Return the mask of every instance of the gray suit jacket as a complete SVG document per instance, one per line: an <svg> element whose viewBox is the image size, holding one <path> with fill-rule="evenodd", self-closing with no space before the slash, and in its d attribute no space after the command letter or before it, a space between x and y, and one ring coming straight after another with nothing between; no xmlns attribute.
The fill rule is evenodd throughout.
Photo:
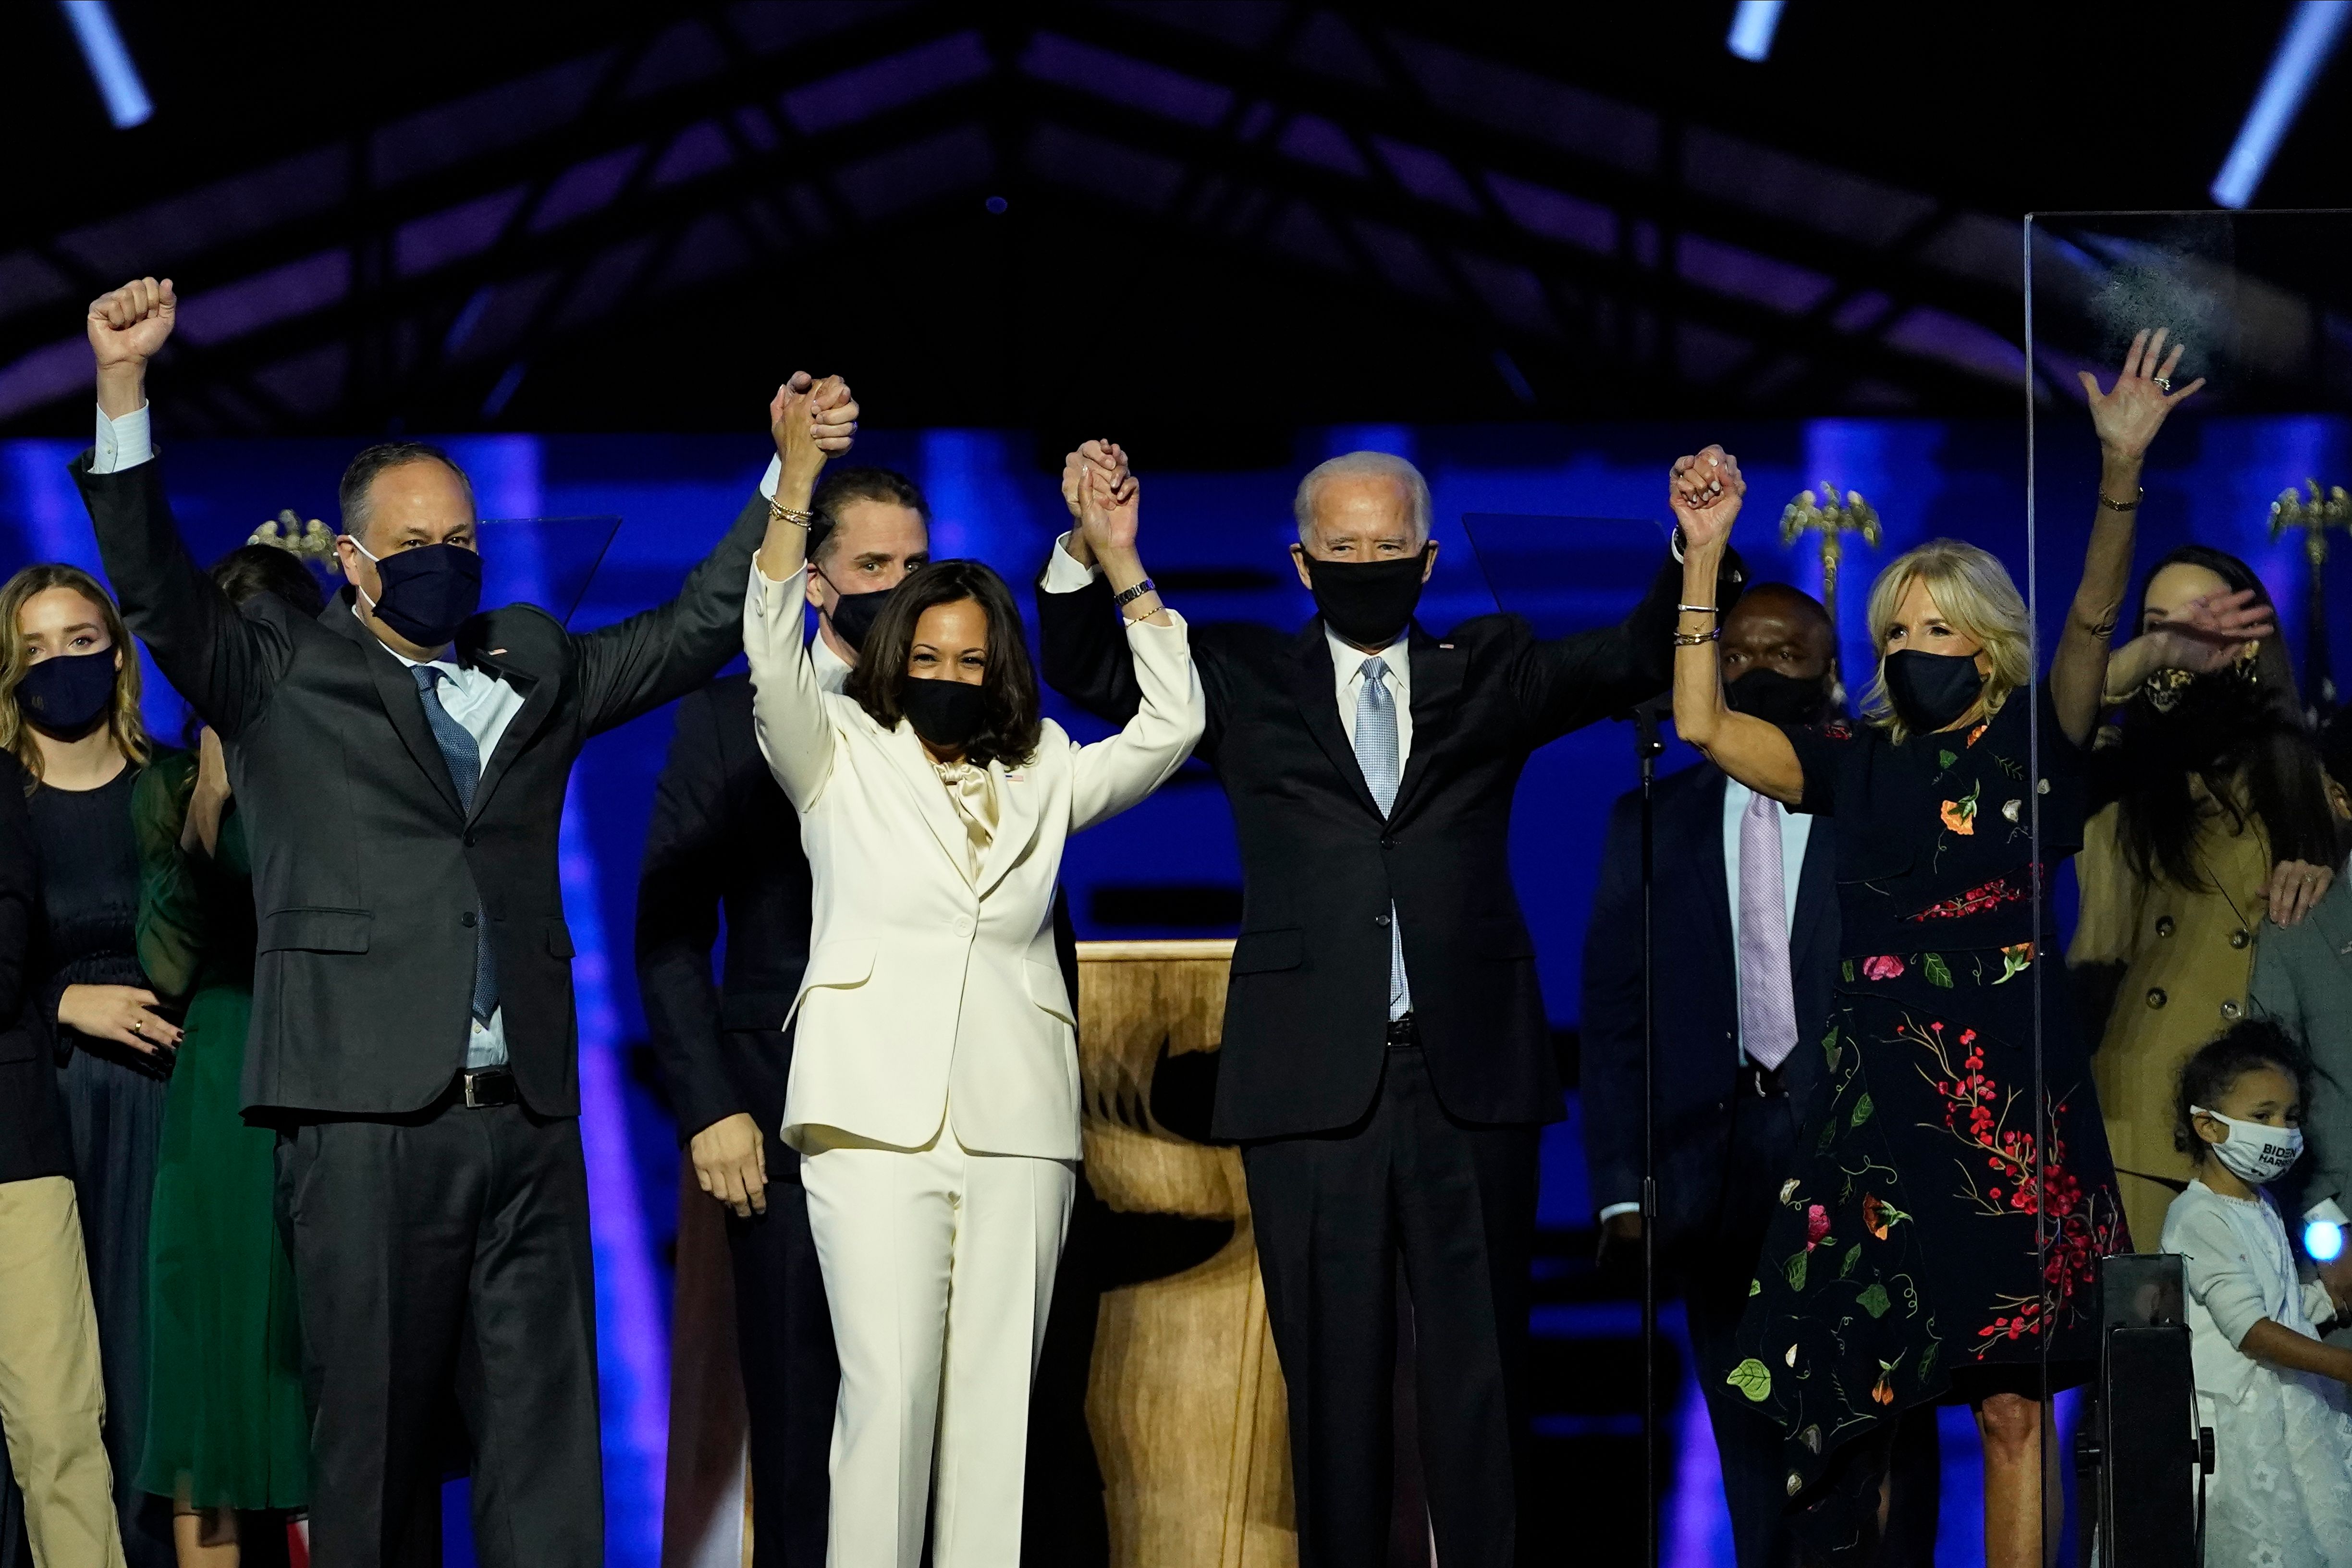
<svg viewBox="0 0 2352 1568"><path fill-rule="evenodd" d="M579 1112L572 943L560 889L557 841L572 763L586 739L703 685L740 648L743 596L768 510L758 494L668 603L590 634L573 634L536 605L513 605L478 614L457 635L458 654L516 685L525 700L485 765L469 810L462 808L409 671L352 615L348 587L315 620L268 594L236 609L186 552L170 516L160 459L107 476L89 472L87 456L74 466L123 616L174 686L219 733L250 837L258 938L243 1099L248 1110L315 1114L397 1115L431 1105L460 1070L466 1047L479 908L488 910L512 1070L525 1102L541 1116Z"/></svg>
<svg viewBox="0 0 2352 1568"><path fill-rule="evenodd" d="M2319 1071L2312 1087L2305 1127L2307 1149L2304 1161L2287 1176L2281 1207L2297 1215L2330 1197L2352 1214L2352 879L2341 878L2302 924L2285 929L2264 921L2260 931L2250 999L2257 1010L2282 1022L2303 1040Z"/></svg>

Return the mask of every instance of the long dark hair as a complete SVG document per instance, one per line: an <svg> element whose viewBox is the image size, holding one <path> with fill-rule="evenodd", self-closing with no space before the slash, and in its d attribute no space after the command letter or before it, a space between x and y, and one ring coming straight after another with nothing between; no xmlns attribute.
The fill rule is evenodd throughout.
<svg viewBox="0 0 2352 1568"><path fill-rule="evenodd" d="M2284 644L2274 635L2262 641L2248 662L2171 685L2152 682L2128 700L2114 774L2120 782L2119 830L2126 859L2136 875L2192 889L2209 885L2193 855L2200 812L2189 781L2197 774L2238 832L2256 824L2266 836L2272 858L2333 865L2339 857L2340 831L2326 794L2319 754L2304 720ZM2239 557L2193 543L2173 550L2154 564L2147 582L2172 564L2189 564L2213 572L2233 591L2251 589L2263 605L2272 602L2257 575ZM2146 584L2134 618L2134 636L2146 620Z"/></svg>
<svg viewBox="0 0 2352 1568"><path fill-rule="evenodd" d="M998 759L1011 765L1025 763L1034 755L1041 733L1039 687L1028 654L1021 616L1004 582L991 568L976 561L950 559L929 563L910 574L893 590L865 640L859 662L847 679L845 691L883 727L894 730L903 713L900 699L919 618L930 606L970 600L980 605L988 621L988 661L982 686L987 699L987 721L966 747L966 756L977 764Z"/></svg>
<svg viewBox="0 0 2352 1568"><path fill-rule="evenodd" d="M2246 1071L2271 1066L2287 1073L2296 1083L2298 1106L2308 1107L2315 1071L2309 1054L2293 1034L2273 1019L2245 1018L2194 1053L2182 1067L2176 1085L2174 1141L2178 1151L2203 1157L2204 1145L2191 1125L2191 1106L2212 1110Z"/></svg>
<svg viewBox="0 0 2352 1568"><path fill-rule="evenodd" d="M323 589L310 567L292 552L278 545L248 543L230 551L213 564L208 574L233 605L241 605L262 593L272 593L313 618L323 613L325 599Z"/></svg>

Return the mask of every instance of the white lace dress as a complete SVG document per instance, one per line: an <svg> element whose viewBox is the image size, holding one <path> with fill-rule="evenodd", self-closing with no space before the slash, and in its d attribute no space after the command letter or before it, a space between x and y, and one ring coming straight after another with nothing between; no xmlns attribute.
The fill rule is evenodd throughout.
<svg viewBox="0 0 2352 1568"><path fill-rule="evenodd" d="M2333 1315L2334 1306L2317 1281L2300 1281L2284 1226L2269 1201L2232 1200L2194 1181L2168 1209L2162 1234L2162 1249L2183 1255L2200 1421L2216 1432L2217 1467L2208 1489L2207 1562L2213 1568L2352 1568L2352 1421L2343 1384L2257 1362L2236 1348L2255 1323L2265 1318L2315 1339L2313 1318Z"/></svg>

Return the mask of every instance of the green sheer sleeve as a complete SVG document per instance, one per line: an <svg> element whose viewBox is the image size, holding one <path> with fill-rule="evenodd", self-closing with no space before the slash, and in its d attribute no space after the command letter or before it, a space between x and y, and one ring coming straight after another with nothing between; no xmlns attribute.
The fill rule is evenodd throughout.
<svg viewBox="0 0 2352 1568"><path fill-rule="evenodd" d="M204 963L204 904L198 875L180 843L197 771L197 758L185 751L160 751L134 785L131 811L142 869L136 930L140 963L158 995L179 1000L194 990Z"/></svg>

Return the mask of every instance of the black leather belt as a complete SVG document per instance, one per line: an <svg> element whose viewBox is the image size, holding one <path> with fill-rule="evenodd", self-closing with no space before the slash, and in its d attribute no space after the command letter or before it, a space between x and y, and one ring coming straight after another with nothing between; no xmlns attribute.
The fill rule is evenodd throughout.
<svg viewBox="0 0 2352 1568"><path fill-rule="evenodd" d="M461 1071L459 1082L461 1102L467 1108L488 1108L518 1104L520 1099L512 1072L505 1068Z"/></svg>
<svg viewBox="0 0 2352 1568"><path fill-rule="evenodd" d="M1386 1028L1386 1042L1391 1047L1419 1047L1421 1043L1415 1016L1410 1012L1388 1022Z"/></svg>

